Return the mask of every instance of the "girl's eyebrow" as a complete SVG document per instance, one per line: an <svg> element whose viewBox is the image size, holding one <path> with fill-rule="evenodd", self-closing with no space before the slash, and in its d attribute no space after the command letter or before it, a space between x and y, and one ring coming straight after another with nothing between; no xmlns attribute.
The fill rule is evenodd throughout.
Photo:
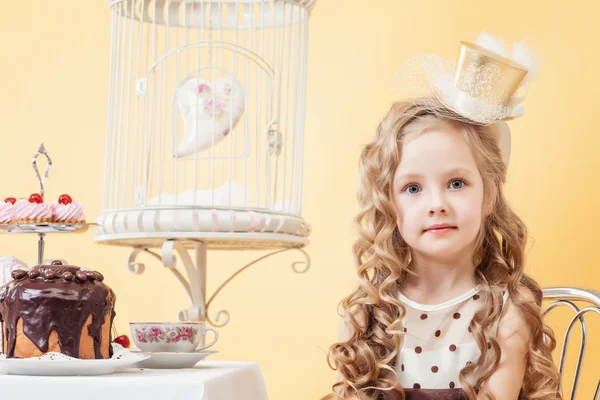
<svg viewBox="0 0 600 400"><path fill-rule="evenodd" d="M457 175L455 174L464 175L468 175L471 173L469 169L462 167L456 167L446 171L445 175ZM407 173L397 176L396 181L400 181L404 179L411 179L422 178L423 176L422 174L416 173Z"/></svg>

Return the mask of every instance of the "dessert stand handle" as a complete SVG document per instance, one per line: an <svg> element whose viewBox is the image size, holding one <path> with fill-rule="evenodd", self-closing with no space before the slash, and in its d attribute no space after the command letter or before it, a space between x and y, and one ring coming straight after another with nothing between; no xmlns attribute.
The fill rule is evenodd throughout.
<svg viewBox="0 0 600 400"><path fill-rule="evenodd" d="M45 190L44 184L46 179L47 179L52 168L52 161L46 150L43 141L39 147L36 153L32 159L32 165L35 172L35 175L38 179L40 184L40 194L43 200L44 196ZM38 257L37 261L39 266L43 263L44 255L44 249L45 245L44 238L45 234L41 232L37 234L39 235L38 245ZM47 161L46 169L42 178L37 167L37 157L41 155L45 156Z"/></svg>
<svg viewBox="0 0 600 400"><path fill-rule="evenodd" d="M39 265L43 264L44 256L44 251L45 243L44 241L45 233L40 232L39 234L38 232L39 237L38 244L38 261L37 259L38 265Z"/></svg>
<svg viewBox="0 0 600 400"><path fill-rule="evenodd" d="M32 160L32 164L35 174L39 181L40 185L40 195L44 198L45 189L44 184L46 179L47 179L52 168L52 161L48 154L44 146L43 142L42 142ZM44 155L47 160L47 164L45 172L43 177L41 176L37 167L37 156Z"/></svg>
<svg viewBox="0 0 600 400"><path fill-rule="evenodd" d="M35 176L40 182L40 194L43 200L45 191L44 184L49 175L52 168L52 160L48 154L44 145L43 141L38 148L38 150L35 154L31 160L31 163L35 172ZM38 233L39 238L38 243L38 265L41 265L44 261L44 237L46 234L42 232ZM37 158L42 155L45 157L47 162L46 167L46 171L44 172L44 176L41 176L39 171L37 167Z"/></svg>

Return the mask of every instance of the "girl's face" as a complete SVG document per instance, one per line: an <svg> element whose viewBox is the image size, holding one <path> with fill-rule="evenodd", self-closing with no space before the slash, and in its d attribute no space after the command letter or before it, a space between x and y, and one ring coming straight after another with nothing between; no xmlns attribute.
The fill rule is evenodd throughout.
<svg viewBox="0 0 600 400"><path fill-rule="evenodd" d="M440 127L427 131L421 135L413 134L404 137L401 152L401 161L395 173L391 197L396 214L399 231L414 255L415 251L429 259L442 260L463 256L468 252L474 252L475 240L481 224L483 199L483 182L470 149L459 131L449 127ZM432 231L427 229L436 224L450 224L453 228L443 231Z"/></svg>

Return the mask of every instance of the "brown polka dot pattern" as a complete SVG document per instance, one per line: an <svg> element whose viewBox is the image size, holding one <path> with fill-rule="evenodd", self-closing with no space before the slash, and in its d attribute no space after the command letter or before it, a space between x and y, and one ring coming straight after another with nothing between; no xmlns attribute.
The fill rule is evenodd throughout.
<svg viewBox="0 0 600 400"><path fill-rule="evenodd" d="M477 346L462 346L459 353L457 343L472 342L475 329L475 323L472 312L483 298L483 293L471 294L471 299L468 298L460 302L466 306L449 307L442 312L446 315L439 315L435 313L429 318L430 311L407 308L407 317L421 325L416 327L412 325L412 335L405 335L405 347L414 349L414 354L419 355L415 362L409 362L408 367L405 363L406 359L401 359L396 368L399 374L400 380L404 387L422 390L423 381L427 389L428 380L435 378L443 385L447 384L451 390L462 387L456 379L459 372L462 368L474 368L472 360L478 356L474 352ZM439 353L441 360L443 354L452 357L460 356L465 363L462 367L453 360L450 365L441 364L437 357L429 361L428 355ZM467 325L468 333L464 331L463 323ZM408 328L403 325L403 331L407 334ZM488 349L493 346L489 343L485 342ZM444 353L446 350L457 355ZM428 353L424 354L426 348ZM410 357L407 353L405 356ZM433 333L433 337L429 336Z"/></svg>

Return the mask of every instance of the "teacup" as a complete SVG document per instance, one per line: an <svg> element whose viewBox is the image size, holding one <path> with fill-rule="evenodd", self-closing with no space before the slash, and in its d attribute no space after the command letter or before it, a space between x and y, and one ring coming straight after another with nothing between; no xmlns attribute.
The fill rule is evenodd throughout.
<svg viewBox="0 0 600 400"><path fill-rule="evenodd" d="M191 352L204 350L214 345L218 339L218 331L214 328L205 326L205 322L195 321L188 321L186 322L130 322L131 333L133 341L139 350L146 352ZM205 337L208 331L214 332L214 340L208 345L205 344Z"/></svg>

